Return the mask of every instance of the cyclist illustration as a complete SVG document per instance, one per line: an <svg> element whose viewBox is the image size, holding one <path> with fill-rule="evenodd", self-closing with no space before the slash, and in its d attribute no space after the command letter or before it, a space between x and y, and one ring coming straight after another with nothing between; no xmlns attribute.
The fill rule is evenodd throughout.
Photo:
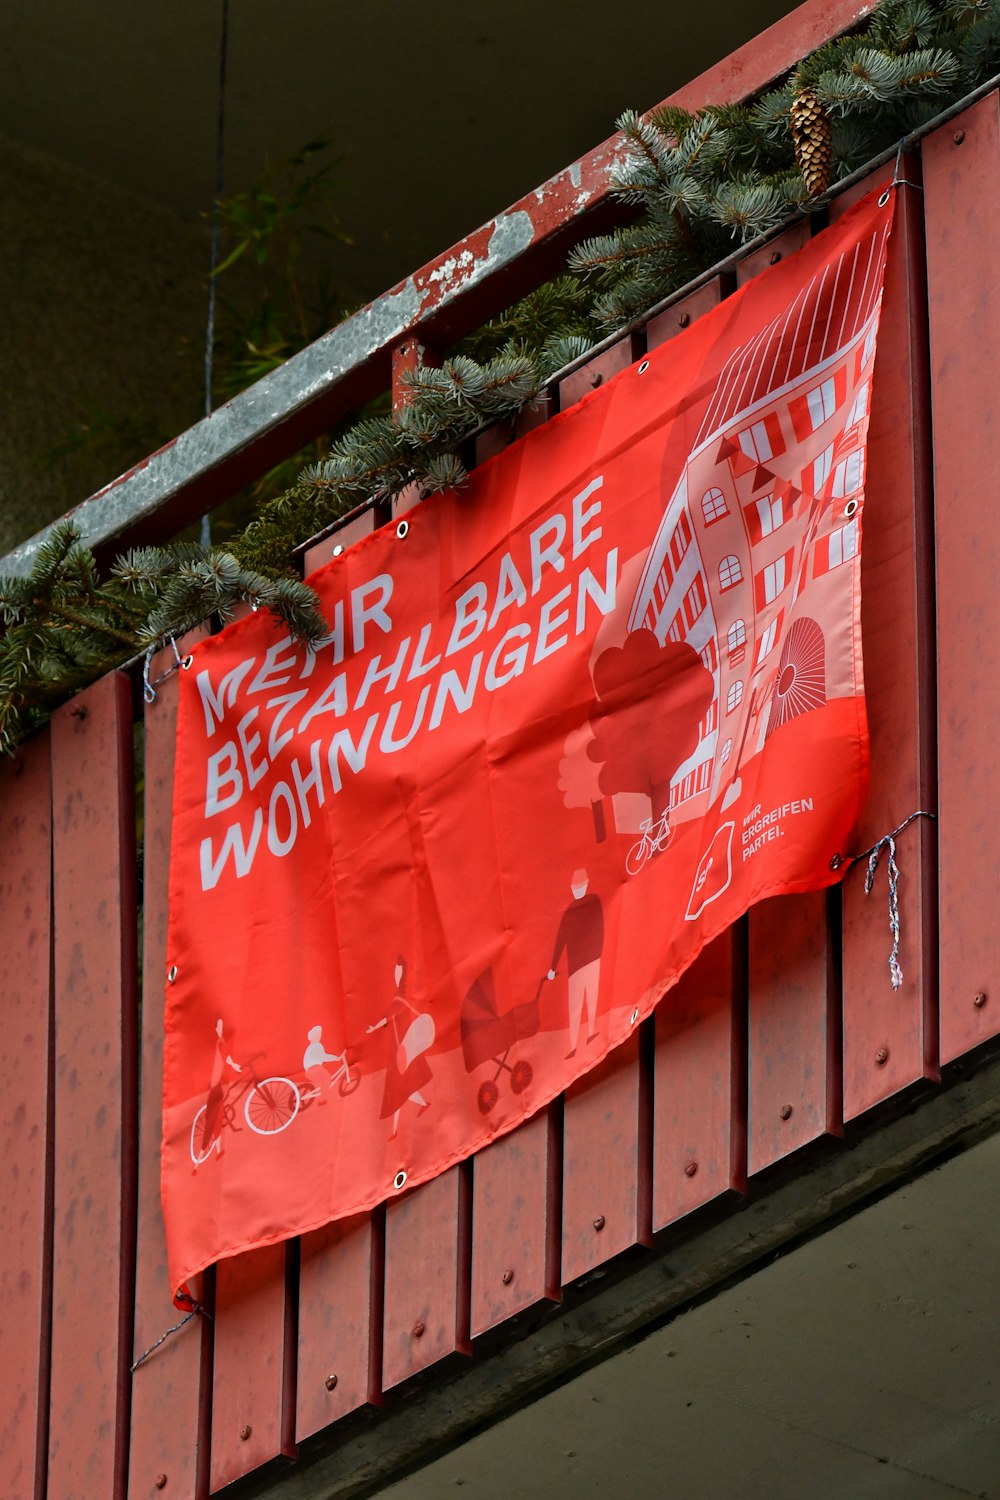
<svg viewBox="0 0 1000 1500"><path fill-rule="evenodd" d="M589 1044L597 1038L596 1020L601 958L604 936L603 907L597 893L588 893L589 878L585 868L575 870L571 878L572 901L565 910L560 921L547 978L554 981L559 958L565 952L568 975L567 997L570 1051L566 1054L568 1060L575 1055L584 1008L586 1006Z"/></svg>
<svg viewBox="0 0 1000 1500"><path fill-rule="evenodd" d="M405 997L406 963L404 957L398 956L394 968L395 993L384 1016L366 1029L370 1034L386 1028L385 1080L380 1119L392 1118L392 1128L389 1139L396 1138L403 1104L416 1103L420 1114L430 1107L422 1091L431 1082L432 1072L425 1055L435 1040L435 1025L429 1013L420 1011Z"/></svg>
<svg viewBox="0 0 1000 1500"><path fill-rule="evenodd" d="M327 1052L322 1041L322 1027L318 1025L311 1028L308 1033L308 1043L303 1056L303 1069L312 1089L303 1095L303 1099L318 1098L321 1104L326 1104L326 1093L336 1085L340 1094L346 1096L356 1089L360 1081L360 1076L356 1068L352 1071L348 1061L347 1048L341 1054ZM339 1066L333 1073L326 1067L326 1063L335 1063Z"/></svg>

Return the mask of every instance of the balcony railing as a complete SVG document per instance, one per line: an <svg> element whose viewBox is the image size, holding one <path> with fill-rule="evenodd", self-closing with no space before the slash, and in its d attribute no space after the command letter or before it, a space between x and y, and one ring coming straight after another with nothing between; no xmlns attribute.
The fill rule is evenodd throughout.
<svg viewBox="0 0 1000 1500"><path fill-rule="evenodd" d="M883 898L865 898L858 870L832 891L765 902L704 953L643 1032L547 1110L475 1157L377 1211L219 1264L201 1289L211 1320L196 1315L132 1370L172 1323L159 1193L162 1022L176 679L168 679L135 726L136 682L112 673L66 706L0 770L0 981L4 1005L3 1304L6 1403L0 1442L0 1490L9 1497L203 1497L241 1479L240 1493L352 1495L617 1339L733 1268L704 1259L673 1290L661 1275L656 1293L588 1304L594 1273L640 1276L711 1222L730 1222L745 1265L777 1242L744 1221L775 1180L776 1163L800 1178L872 1136L899 1099L930 1109L957 1058L976 1065L1000 1031L996 925L999 689L995 662L1000 544L992 486L1000 290L992 262L1000 226L1000 96L994 91L929 135L908 161L893 234L870 437L862 609L873 777L857 847L867 847L917 807L937 811L900 838L903 989L889 989ZM456 248L77 510L86 538L103 554L141 538L163 538L390 381L417 342L433 347L473 326L551 270L585 214L602 215L611 141L470 238L471 273L441 276ZM560 381L553 406L562 409L809 237L802 223L704 283ZM859 15L859 7L812 1L680 94L687 106L753 92ZM571 1348L552 1312L560 1299L594 1309L588 1337ZM418 1413L430 1392L458 1379L461 1396L441 1404L432 1433ZM143 777L143 849L136 855L133 777L138 744ZM348 543L377 524L371 511L351 519L334 540ZM831 216L892 171L890 167L833 201ZM510 438L498 429L478 439L481 458ZM142 878L142 953L137 952L134 896ZM28 542L3 567L27 568L34 546ZM307 570L329 557L333 538L307 554Z"/></svg>

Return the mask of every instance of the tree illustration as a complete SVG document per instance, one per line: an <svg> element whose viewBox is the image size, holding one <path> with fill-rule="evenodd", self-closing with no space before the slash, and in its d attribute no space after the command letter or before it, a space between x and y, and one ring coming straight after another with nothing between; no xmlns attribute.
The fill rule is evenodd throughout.
<svg viewBox="0 0 1000 1500"><path fill-rule="evenodd" d="M668 807L671 776L697 747L700 725L711 704L714 692L714 679L692 646L668 640L661 646L652 630L638 629L627 636L623 645L608 648L594 661L593 678L597 704L590 720L595 736L586 748L589 759L599 766L598 783L601 793L642 792L650 797L654 821Z"/></svg>
<svg viewBox="0 0 1000 1500"><path fill-rule="evenodd" d="M596 735L589 721L567 734L564 744L564 753L559 763L558 786L566 808L591 808L597 842L603 842L606 836L606 826L602 801L603 794L599 783L601 770L588 753Z"/></svg>

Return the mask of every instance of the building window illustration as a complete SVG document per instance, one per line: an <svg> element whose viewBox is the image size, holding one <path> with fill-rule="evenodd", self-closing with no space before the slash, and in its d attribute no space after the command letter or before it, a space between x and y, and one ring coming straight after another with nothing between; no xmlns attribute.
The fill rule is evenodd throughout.
<svg viewBox="0 0 1000 1500"><path fill-rule="evenodd" d="M679 642L683 640L685 635L685 627L684 618L682 610L678 610L674 616L667 633L668 638L675 642Z"/></svg>
<svg viewBox="0 0 1000 1500"><path fill-rule="evenodd" d="M837 464L834 474L832 493L833 498L842 498L856 492L861 488L863 473L863 456L861 450L856 450Z"/></svg>
<svg viewBox="0 0 1000 1500"><path fill-rule="evenodd" d="M764 660L774 647L780 621L780 614L766 629L760 639L756 659L758 665Z"/></svg>
<svg viewBox="0 0 1000 1500"><path fill-rule="evenodd" d="M784 588L786 583L786 573L785 558L781 557L763 570L763 597L764 603L771 603Z"/></svg>
<svg viewBox="0 0 1000 1500"><path fill-rule="evenodd" d="M710 525L729 514L729 509L724 494L720 488L712 486L704 495L701 502L705 524Z"/></svg>
<svg viewBox="0 0 1000 1500"><path fill-rule="evenodd" d="M867 413L867 408L869 385L866 380L858 391L850 411L846 425L848 430L862 421Z"/></svg>
<svg viewBox="0 0 1000 1500"><path fill-rule="evenodd" d="M743 619L737 619L730 626L727 633L727 649L731 654L745 646L746 642L746 627Z"/></svg>
<svg viewBox="0 0 1000 1500"><path fill-rule="evenodd" d="M733 739L727 738L722 748L720 756L720 765L725 765L731 755L733 746Z"/></svg>
<svg viewBox="0 0 1000 1500"><path fill-rule="evenodd" d="M704 610L707 602L707 595L703 575L699 572L694 579L684 598L683 605L684 616L689 627L693 626Z"/></svg>
<svg viewBox="0 0 1000 1500"><path fill-rule="evenodd" d="M703 739L714 732L717 728L718 724L718 704L717 700L713 700L709 710L701 724L699 738Z"/></svg>
<svg viewBox="0 0 1000 1500"><path fill-rule="evenodd" d="M762 420L756 422L739 433L737 441L744 455L755 463L763 462L783 451L778 422L775 415L771 414Z"/></svg>
<svg viewBox="0 0 1000 1500"><path fill-rule="evenodd" d="M713 636L704 649L700 652L701 659L707 670L713 674L716 672L718 663L716 642Z"/></svg>
<svg viewBox="0 0 1000 1500"><path fill-rule="evenodd" d="M858 525L856 520L852 520L849 524L831 533L829 540L829 563L830 569L854 558L858 550Z"/></svg>
<svg viewBox="0 0 1000 1500"><path fill-rule="evenodd" d="M831 445L820 455L814 460L813 469L813 486L815 493L819 493L825 484L831 471L833 460L833 446Z"/></svg>
<svg viewBox="0 0 1000 1500"><path fill-rule="evenodd" d="M682 511L678 523L672 535L670 545L670 551L675 568L679 568L692 540L692 531L687 511Z"/></svg>
<svg viewBox="0 0 1000 1500"><path fill-rule="evenodd" d="M833 415L836 409L836 391L834 378L830 377L819 386L808 393L806 400L812 427L814 431Z"/></svg>
<svg viewBox="0 0 1000 1500"><path fill-rule="evenodd" d="M727 713L731 713L741 702L743 697L744 687L742 681L736 681L730 686L727 696Z"/></svg>
<svg viewBox="0 0 1000 1500"><path fill-rule="evenodd" d="M761 537L766 537L783 524L784 519L782 501L781 496L766 496L758 499L755 503L759 524Z"/></svg>
<svg viewBox="0 0 1000 1500"><path fill-rule="evenodd" d="M723 558L719 565L719 576L721 589L726 590L741 582L743 576L742 569L739 559L736 555L730 554Z"/></svg>

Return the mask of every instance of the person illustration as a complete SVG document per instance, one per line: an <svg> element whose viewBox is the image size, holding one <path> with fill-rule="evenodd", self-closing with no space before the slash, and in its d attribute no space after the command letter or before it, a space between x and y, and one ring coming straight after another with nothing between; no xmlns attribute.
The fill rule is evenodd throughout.
<svg viewBox="0 0 1000 1500"><path fill-rule="evenodd" d="M322 1041L322 1026L316 1025L308 1031L308 1043L303 1056L303 1069L312 1086L311 1092L305 1097L314 1098L319 1096L321 1104L326 1102L325 1095L326 1091L334 1086L335 1079L325 1064L331 1062L344 1063L344 1055L327 1052Z"/></svg>
<svg viewBox="0 0 1000 1500"><path fill-rule="evenodd" d="M242 1073L242 1066L235 1061L229 1053L224 1033L224 1021L219 1017L215 1027L216 1037L206 1107L204 1130L205 1139L214 1141L218 1153L221 1157L221 1132L224 1121L223 1112L225 1089L224 1075L227 1067L237 1074Z"/></svg>
<svg viewBox="0 0 1000 1500"><path fill-rule="evenodd" d="M586 1006L588 1031L587 1042L593 1042L597 1038L596 1019L601 958L604 936L603 908L597 893L588 893L589 878L586 869L581 868L573 872L571 879L572 902L566 908L560 921L547 979L554 980L560 957L565 953L568 975L568 1016L570 1049L566 1056L570 1060L576 1053L583 1012Z"/></svg>
<svg viewBox="0 0 1000 1500"><path fill-rule="evenodd" d="M432 1079L432 1073L425 1054L434 1041L435 1031L433 1019L428 1013L419 1011L406 997L406 961L398 955L394 968L395 993L383 1017L366 1029L369 1034L386 1027L387 1039L385 1064L386 1074L380 1118L392 1117L392 1128L389 1139L397 1136L402 1105L412 1103L418 1106L418 1113L423 1113L430 1105L422 1091Z"/></svg>

